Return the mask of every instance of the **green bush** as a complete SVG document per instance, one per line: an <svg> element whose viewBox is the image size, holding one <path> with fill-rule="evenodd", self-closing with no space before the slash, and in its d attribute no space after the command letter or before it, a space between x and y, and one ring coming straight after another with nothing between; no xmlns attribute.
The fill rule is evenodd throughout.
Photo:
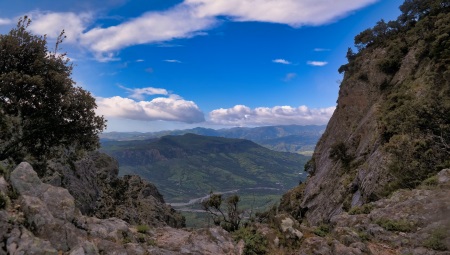
<svg viewBox="0 0 450 255"><path fill-rule="evenodd" d="M408 232L412 232L415 228L415 224L408 222L410 221L404 220L396 220L384 219L380 219L376 221L376 225L377 224L383 228L388 231L393 231Z"/></svg>
<svg viewBox="0 0 450 255"><path fill-rule="evenodd" d="M446 238L447 236L445 229L441 228L434 230L428 238L424 241L423 246L427 248L439 251L444 251L448 250L448 248L442 240Z"/></svg>
<svg viewBox="0 0 450 255"><path fill-rule="evenodd" d="M148 233L146 232L150 229L148 225L138 225L136 228L139 233Z"/></svg>
<svg viewBox="0 0 450 255"><path fill-rule="evenodd" d="M424 180L422 183L423 186L431 187L439 185L438 184L438 178L435 174L434 176L432 176Z"/></svg>
<svg viewBox="0 0 450 255"><path fill-rule="evenodd" d="M260 255L267 254L267 245L268 243L266 238L253 227L252 226L248 226L239 229L233 233L233 234L235 241L243 240L245 244L244 249L244 255Z"/></svg>
<svg viewBox="0 0 450 255"><path fill-rule="evenodd" d="M329 225L325 224L322 224L314 230L313 233L321 237L324 237L330 233L330 229Z"/></svg>
<svg viewBox="0 0 450 255"><path fill-rule="evenodd" d="M372 210L375 207L371 204L365 204L361 206L358 206L352 207L348 213L351 215L362 214L369 214Z"/></svg>

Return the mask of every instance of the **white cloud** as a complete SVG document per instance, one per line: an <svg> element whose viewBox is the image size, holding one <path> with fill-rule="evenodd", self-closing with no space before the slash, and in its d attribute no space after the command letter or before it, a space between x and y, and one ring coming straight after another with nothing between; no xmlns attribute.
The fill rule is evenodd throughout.
<svg viewBox="0 0 450 255"><path fill-rule="evenodd" d="M307 64L313 66L317 66L321 67L327 65L328 63L329 62L321 61L308 61Z"/></svg>
<svg viewBox="0 0 450 255"><path fill-rule="evenodd" d="M164 60L164 62L173 63L183 63L179 60L171 59L166 59L168 60Z"/></svg>
<svg viewBox="0 0 450 255"><path fill-rule="evenodd" d="M136 62L144 62L146 60L141 59L137 59Z"/></svg>
<svg viewBox="0 0 450 255"><path fill-rule="evenodd" d="M300 106L296 108L289 106L276 106L272 108L264 107L260 107L252 109L244 105L237 105L232 108L226 109L219 109L211 111L209 115L211 122L218 124L227 125L247 126L258 125L284 125L297 124L302 125L325 124L329 121L336 107L320 108L315 108L311 109L306 106Z"/></svg>
<svg viewBox="0 0 450 255"><path fill-rule="evenodd" d="M98 106L96 113L107 117L146 121L164 120L165 121L176 121L188 123L198 123L204 121L204 115L198 107L193 101L187 101L176 95L171 96L167 98L158 97L150 101L137 101L127 98L123 98L119 96L108 98L97 97L96 102Z"/></svg>
<svg viewBox="0 0 450 255"><path fill-rule="evenodd" d="M94 51L101 52L116 51L128 46L134 45L167 41L177 38L188 38L197 35L196 33L202 30L210 28L216 24L217 20L211 17L200 17L196 16L194 11L185 5L181 4L167 11L161 12L148 12L137 18L130 20L118 25L105 28L98 27L91 30L82 35L81 42Z"/></svg>
<svg viewBox="0 0 450 255"><path fill-rule="evenodd" d="M292 63L284 59L274 59L276 60L272 60L272 62L282 64L290 65Z"/></svg>
<svg viewBox="0 0 450 255"><path fill-rule="evenodd" d="M102 62L120 60L116 57L118 51L129 46L152 43L159 43L161 47L175 46L166 43L171 40L179 38L188 38L206 34L205 31L221 23L220 17L225 16L232 21L253 21L286 24L296 28L305 25L320 25L331 22L352 12L373 3L379 0L337 0L333 1L325 0L183 0L185 1L166 11L155 11L145 13L138 17L127 20L115 26L90 28L94 23L95 15L91 13L55 12L34 12L29 15L33 20L30 29L36 34L47 34L49 38L56 38L63 28L66 32L67 38L66 42L77 44L89 49L97 60ZM10 23L10 20L0 19L0 24Z"/></svg>
<svg viewBox="0 0 450 255"><path fill-rule="evenodd" d="M284 76L283 81L287 82L290 81L296 77L297 77L297 74L295 73L287 73L285 77Z"/></svg>
<svg viewBox="0 0 450 255"><path fill-rule="evenodd" d="M0 18L0 25L8 25L12 23L13 22L9 19Z"/></svg>
<svg viewBox="0 0 450 255"><path fill-rule="evenodd" d="M30 25L30 30L37 34L46 34L50 38L57 38L60 34L63 29L67 38L64 40L69 43L77 43L79 39L86 27L92 20L93 16L89 13L83 13L77 14L70 12L62 12L58 13L52 12L33 12L29 15L33 22Z"/></svg>
<svg viewBox="0 0 450 255"><path fill-rule="evenodd" d="M331 51L331 49L321 48L315 48L314 51L317 52Z"/></svg>
<svg viewBox="0 0 450 255"><path fill-rule="evenodd" d="M196 11L198 16L202 17L221 16L227 16L236 21L254 21L287 24L294 27L299 27L303 25L322 25L333 21L344 16L353 11L378 1L379 0L337 0L333 1L327 0L185 0L184 3L192 6Z"/></svg>
<svg viewBox="0 0 450 255"><path fill-rule="evenodd" d="M148 95L169 95L169 93L166 89L160 88L149 87L143 88L132 89L119 85L119 87L126 90L130 93L130 97L134 99L140 100L144 100L145 96Z"/></svg>

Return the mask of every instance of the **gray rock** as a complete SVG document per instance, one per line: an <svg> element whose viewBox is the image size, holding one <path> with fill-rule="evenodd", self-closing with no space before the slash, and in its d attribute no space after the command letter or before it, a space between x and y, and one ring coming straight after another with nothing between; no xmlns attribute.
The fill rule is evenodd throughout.
<svg viewBox="0 0 450 255"><path fill-rule="evenodd" d="M174 227L184 227L184 218L169 206L164 203L164 199L153 184L143 180L138 176L125 176L119 179L118 174L119 169L117 161L105 154L98 152L92 152L83 159L78 161L72 166L63 162L58 162L54 161L49 164L54 174L46 178L46 182L54 184L59 184L63 187L68 189L70 193L74 196L76 205L83 214L100 218L105 218L116 217L124 220L131 224L144 224L155 227L168 225Z"/></svg>
<svg viewBox="0 0 450 255"><path fill-rule="evenodd" d="M437 176L438 176L438 182L441 184L446 184L450 183L450 169L444 169L440 171Z"/></svg>
<svg viewBox="0 0 450 255"><path fill-rule="evenodd" d="M20 228L15 228L11 231L10 236L7 240L7 250L8 254L13 255L30 254L34 254L38 255L43 254L58 254L57 249L53 248L49 241L40 239L36 237L29 231L22 227Z"/></svg>

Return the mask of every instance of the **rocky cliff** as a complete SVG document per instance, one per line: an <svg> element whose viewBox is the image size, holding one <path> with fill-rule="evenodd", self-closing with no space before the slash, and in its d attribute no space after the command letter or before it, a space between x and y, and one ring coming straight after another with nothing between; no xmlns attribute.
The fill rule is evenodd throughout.
<svg viewBox="0 0 450 255"><path fill-rule="evenodd" d="M75 204L80 203L67 191L69 190L42 182L29 163L21 163L12 172L7 180L1 175L0 180L0 254L127 254L178 254L182 253L195 254L241 254L243 244L237 245L228 233L219 228L191 231L172 228L168 226L155 227L143 224L139 225L131 224L121 219L115 217L103 219L83 215ZM127 195L134 194L128 190L122 196L125 200ZM132 214L137 208L130 207ZM128 182L133 184L137 180Z"/></svg>
<svg viewBox="0 0 450 255"><path fill-rule="evenodd" d="M142 179L138 176L134 176L127 175L121 178L118 177L119 170L117 161L105 154L97 152L92 152L82 159L72 164L63 163L54 161L49 164L47 176L44 178L44 182L61 187L66 188L75 199L76 206L83 214L100 218L116 217L126 221L131 224L145 224L151 226L163 226L168 225L174 227L184 227L184 218L172 208L166 204L162 196L154 185Z"/></svg>
<svg viewBox="0 0 450 255"><path fill-rule="evenodd" d="M387 23L380 21L374 28L366 30L354 39L359 52L355 54L350 48L347 56L349 63L341 67L340 71L344 73L336 109L323 135L318 143L312 159L307 166L310 176L307 182L300 188L302 192L296 199L300 208L296 208L298 216L314 225L327 222L333 217L356 206L378 200L401 188L414 188L425 179L450 165L450 75L450 18L448 1L419 1L415 2L407 1L400 7L403 13L398 20Z"/></svg>

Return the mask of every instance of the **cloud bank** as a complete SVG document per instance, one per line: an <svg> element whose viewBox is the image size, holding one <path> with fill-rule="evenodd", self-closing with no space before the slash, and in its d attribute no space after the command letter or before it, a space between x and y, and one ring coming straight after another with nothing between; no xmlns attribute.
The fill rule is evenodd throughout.
<svg viewBox="0 0 450 255"><path fill-rule="evenodd" d="M276 106L272 108L264 107L260 107L252 109L244 105L237 105L232 108L226 109L217 109L209 113L210 121L216 124L238 126L269 125L290 125L294 124L301 125L315 125L326 124L331 117L336 107L320 108L315 108L311 109L306 106L300 106L296 108L289 106Z"/></svg>
<svg viewBox="0 0 450 255"><path fill-rule="evenodd" d="M33 32L41 34L46 33L49 38L56 38L61 30L65 29L67 37L67 42L80 44L90 50L99 61L106 61L117 60L115 52L127 47L134 45L153 43L162 43L179 38L188 38L200 35L205 35L205 31L213 28L225 20L240 22L249 21L277 23L291 26L296 28L306 25L320 25L329 23L347 15L351 12L373 3L378 0L339 0L333 1L323 0L195 0L187 0L167 10L147 12L138 17L127 20L117 25L107 27L95 26L95 15L91 13L53 12L34 12L28 15L32 17L33 22L30 28ZM10 20L0 18L0 24L8 24Z"/></svg>
<svg viewBox="0 0 450 255"><path fill-rule="evenodd" d="M104 115L106 118L111 117L126 119L145 121L154 121L158 120L173 121L188 123L197 123L205 121L204 114L193 101L187 101L176 95L172 95L167 98L159 97L149 101L136 101L129 98L125 98L118 96L107 98L96 97L96 102L98 107L96 113L100 115Z"/></svg>

